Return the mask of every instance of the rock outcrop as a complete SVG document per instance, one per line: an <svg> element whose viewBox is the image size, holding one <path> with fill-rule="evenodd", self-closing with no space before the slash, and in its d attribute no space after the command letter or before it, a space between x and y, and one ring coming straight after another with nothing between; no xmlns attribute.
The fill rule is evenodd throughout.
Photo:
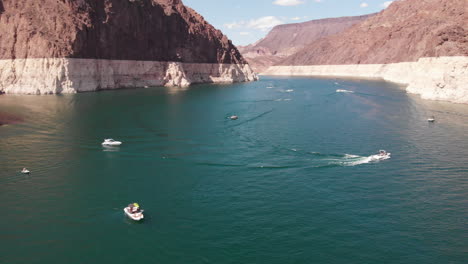
<svg viewBox="0 0 468 264"><path fill-rule="evenodd" d="M0 91L7 93L41 94L46 93L67 93L141 86L168 85L183 86L203 82L220 82L251 81L257 78L237 49L226 36L205 21L201 16L178 0L104 0L100 1L88 0L0 0L0 23Z"/></svg>
<svg viewBox="0 0 468 264"><path fill-rule="evenodd" d="M466 0L397 0L380 13L358 24L339 34L323 38L316 41L267 70L266 74L321 75L336 76L377 77L396 82L407 84L407 91L420 94L426 99L443 100L461 103L468 103L468 87L466 83L468 50L468 18L467 14L468 4Z"/></svg>
<svg viewBox="0 0 468 264"><path fill-rule="evenodd" d="M305 47L309 44L319 39L342 32L357 23L361 22L376 14L369 14L371 15L322 19L299 23L295 23L276 26L268 33L266 37L255 43L244 47L240 46L239 50L256 72L260 72L277 63Z"/></svg>

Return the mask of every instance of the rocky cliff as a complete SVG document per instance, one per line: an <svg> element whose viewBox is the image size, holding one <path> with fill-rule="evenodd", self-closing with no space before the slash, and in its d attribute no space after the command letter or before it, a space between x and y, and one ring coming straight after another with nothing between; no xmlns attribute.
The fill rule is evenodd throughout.
<svg viewBox="0 0 468 264"><path fill-rule="evenodd" d="M338 34L320 39L311 44L268 69L264 74L281 75L356 76L361 77L381 78L395 82L407 84L407 92L420 94L424 98L429 99L450 101L460 103L468 103L468 87L466 76L468 76L468 18L467 14L468 4L467 0L397 0L386 9L378 14Z"/></svg>
<svg viewBox="0 0 468 264"><path fill-rule="evenodd" d="M370 18L339 34L321 39L312 43L303 49L278 64L283 65L316 65L327 64L331 65L342 64L380 64L401 62L416 61L420 58L425 57L456 56L468 56L468 19L467 14L468 2L464 0L400 0L394 2L386 9L377 15Z"/></svg>
<svg viewBox="0 0 468 264"><path fill-rule="evenodd" d="M302 23L297 23L281 25L275 27L269 32L267 36L256 43L243 47L238 48L252 66L255 71L260 72L277 63L305 47L309 44L319 39L342 32L357 23L361 22L375 14L361 16L333 18L314 20Z"/></svg>
<svg viewBox="0 0 468 264"><path fill-rule="evenodd" d="M9 93L54 93L88 91L139 86L168 85L183 86L200 82L226 82L255 80L256 76L231 41L219 31L205 21L201 16L178 0L104 0L100 1L88 0L0 0L0 44L0 90Z"/></svg>

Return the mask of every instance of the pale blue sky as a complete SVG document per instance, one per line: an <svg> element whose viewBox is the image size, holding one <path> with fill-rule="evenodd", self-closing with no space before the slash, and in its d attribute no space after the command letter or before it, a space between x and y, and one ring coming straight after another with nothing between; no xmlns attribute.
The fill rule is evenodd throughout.
<svg viewBox="0 0 468 264"><path fill-rule="evenodd" d="M279 24L302 22L315 19L334 17L363 15L380 11L392 1L386 0L183 0L184 4L194 9L199 13L204 16L206 20L217 28L221 30L237 45L244 45L252 43L264 37L273 26Z"/></svg>

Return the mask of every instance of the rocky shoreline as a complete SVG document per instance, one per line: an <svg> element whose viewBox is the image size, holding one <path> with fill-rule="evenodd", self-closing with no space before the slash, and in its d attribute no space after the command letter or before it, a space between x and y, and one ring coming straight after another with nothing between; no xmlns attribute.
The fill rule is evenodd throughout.
<svg viewBox="0 0 468 264"><path fill-rule="evenodd" d="M317 65L295 66L272 66L261 75L286 76L315 76L348 77L367 78L382 79L388 81L407 85L406 90L407 92L420 95L424 99L448 101L450 102L468 104L468 56L455 56L451 57L436 57L422 58L415 62L407 62L384 64L359 64L337 65Z"/></svg>
<svg viewBox="0 0 468 264"><path fill-rule="evenodd" d="M0 60L0 91L9 94L31 94L36 95L87 92L103 90L138 87L169 86L176 86L183 87L198 83L228 83L254 81L258 79L257 75L252 71L248 64L195 63L144 61L118 60L86 59L54 58L45 58L43 59L30 59Z"/></svg>

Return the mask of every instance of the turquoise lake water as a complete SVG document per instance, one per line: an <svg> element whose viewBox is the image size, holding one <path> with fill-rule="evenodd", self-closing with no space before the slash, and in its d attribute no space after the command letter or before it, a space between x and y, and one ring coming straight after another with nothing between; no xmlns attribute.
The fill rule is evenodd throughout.
<svg viewBox="0 0 468 264"><path fill-rule="evenodd" d="M422 100L393 84L379 81L299 78L264 78L260 82L229 85L197 85L188 89L152 88L57 96L0 96L0 111L19 114L25 118L25 123L0 127L0 196L3 206L0 222L0 263L320 263L466 263L468 256L468 106ZM133 222L124 216L122 209L130 202L138 202L146 212L144 222ZM383 149L392 153L391 159L370 163L368 157ZM109 137L125 142L120 148L103 148L100 142ZM31 170L30 176L18 173L24 166ZM438 119L432 125L425 120L432 114ZM355 93L336 93L337 88ZM233 121L227 118L237 114L240 119Z"/></svg>

